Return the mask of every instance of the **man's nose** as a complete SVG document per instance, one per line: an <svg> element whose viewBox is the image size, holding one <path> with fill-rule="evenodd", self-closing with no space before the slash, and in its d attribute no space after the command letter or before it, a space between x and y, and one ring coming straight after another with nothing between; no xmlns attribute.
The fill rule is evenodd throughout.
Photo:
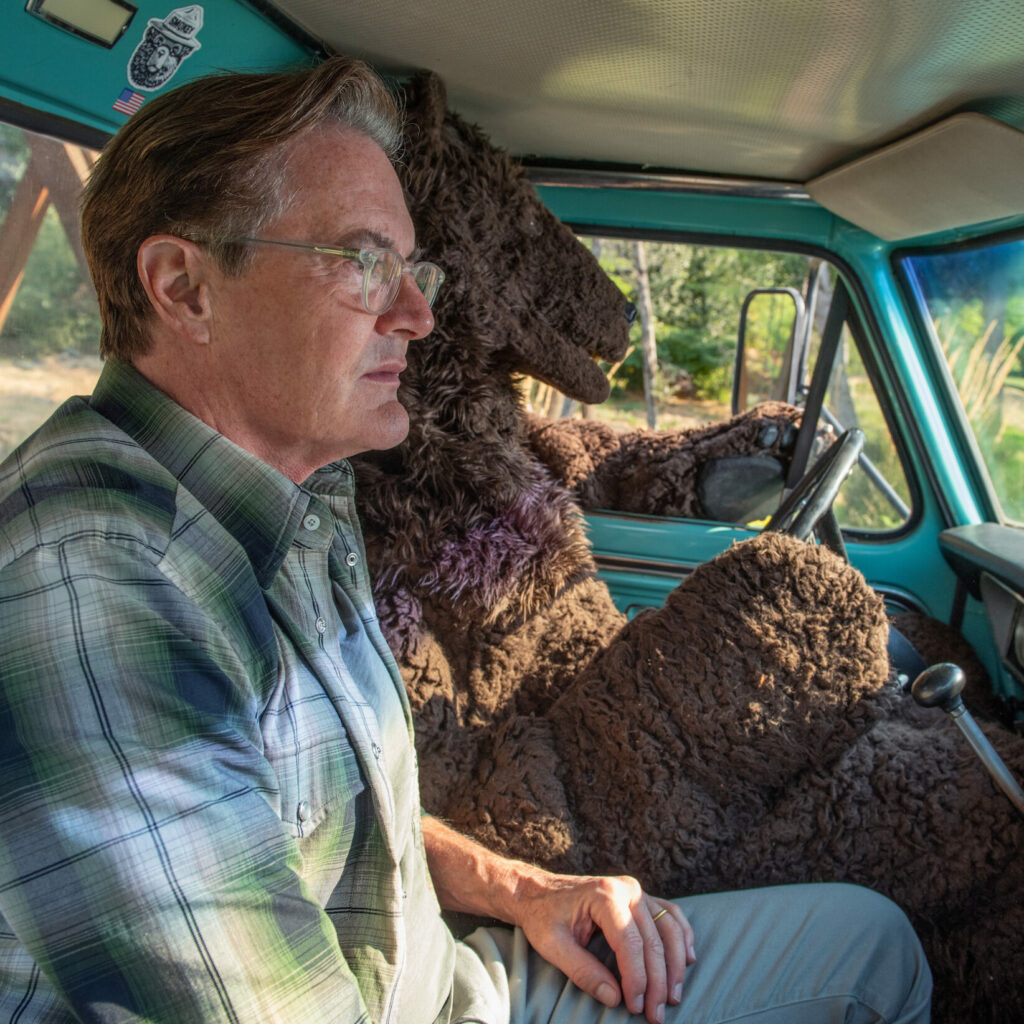
<svg viewBox="0 0 1024 1024"><path fill-rule="evenodd" d="M392 307L378 318L388 321L386 330L382 330L381 334L399 330L408 334L408 341L426 337L434 327L434 315L423 294L411 276L404 274L399 292Z"/></svg>

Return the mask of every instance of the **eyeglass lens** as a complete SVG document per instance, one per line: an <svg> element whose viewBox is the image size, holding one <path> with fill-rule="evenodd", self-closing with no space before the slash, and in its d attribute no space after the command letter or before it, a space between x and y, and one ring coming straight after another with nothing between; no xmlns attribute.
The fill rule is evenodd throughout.
<svg viewBox="0 0 1024 1024"><path fill-rule="evenodd" d="M363 299L368 311L379 314L385 312L394 302L400 289L403 273L406 268L400 256L391 250L364 250L360 253L364 264ZM408 268L414 281L429 305L433 304L443 278L438 267L428 263L421 263Z"/></svg>

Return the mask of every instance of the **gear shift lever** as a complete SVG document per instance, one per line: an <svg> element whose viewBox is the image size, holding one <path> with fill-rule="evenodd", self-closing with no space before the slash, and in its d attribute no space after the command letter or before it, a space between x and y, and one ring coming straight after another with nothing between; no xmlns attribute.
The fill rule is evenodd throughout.
<svg viewBox="0 0 1024 1024"><path fill-rule="evenodd" d="M918 704L925 707L940 707L950 714L995 781L1019 811L1024 817L1024 791L1012 776L999 756L966 708L960 695L966 683L964 672L956 665L949 663L940 663L926 669L918 675L911 687L912 695Z"/></svg>

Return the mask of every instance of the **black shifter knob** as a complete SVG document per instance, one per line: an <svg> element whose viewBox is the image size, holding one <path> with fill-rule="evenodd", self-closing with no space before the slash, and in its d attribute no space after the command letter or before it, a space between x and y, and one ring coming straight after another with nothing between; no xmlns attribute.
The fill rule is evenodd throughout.
<svg viewBox="0 0 1024 1024"><path fill-rule="evenodd" d="M988 739L965 707L960 695L965 685L965 675L959 667L950 663L940 663L927 668L917 676L911 688L912 695L917 703L925 707L938 707L949 714L988 770L994 781L1012 802L1020 814L1024 817L1024 791L1009 771Z"/></svg>
<svg viewBox="0 0 1024 1024"><path fill-rule="evenodd" d="M911 687L912 696L918 704L925 707L940 707L947 711L953 711L963 704L960 697L966 682L964 672L957 665L949 663L939 663L926 669L918 675Z"/></svg>

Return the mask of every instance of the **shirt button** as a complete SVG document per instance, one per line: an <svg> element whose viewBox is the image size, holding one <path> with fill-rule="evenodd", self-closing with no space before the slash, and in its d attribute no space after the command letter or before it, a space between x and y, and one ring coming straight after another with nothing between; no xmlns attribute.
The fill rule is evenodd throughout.
<svg viewBox="0 0 1024 1024"><path fill-rule="evenodd" d="M311 808L309 802L304 800L298 804L297 811L297 817L300 822L304 822L309 819L311 812Z"/></svg>
<svg viewBox="0 0 1024 1024"><path fill-rule="evenodd" d="M379 759L382 753L382 748L378 745L375 742L372 746L372 751L375 758Z"/></svg>
<svg viewBox="0 0 1024 1024"><path fill-rule="evenodd" d="M312 531L318 530L321 521L318 515L310 514L303 519L303 525L307 530Z"/></svg>
<svg viewBox="0 0 1024 1024"><path fill-rule="evenodd" d="M349 552L346 556L345 561L347 565L351 567L355 566L358 562L358 555L354 552Z"/></svg>
<svg viewBox="0 0 1024 1024"><path fill-rule="evenodd" d="M315 622L315 627L318 633L322 634L326 633L327 625L326 619L322 617L318 617Z"/></svg>

